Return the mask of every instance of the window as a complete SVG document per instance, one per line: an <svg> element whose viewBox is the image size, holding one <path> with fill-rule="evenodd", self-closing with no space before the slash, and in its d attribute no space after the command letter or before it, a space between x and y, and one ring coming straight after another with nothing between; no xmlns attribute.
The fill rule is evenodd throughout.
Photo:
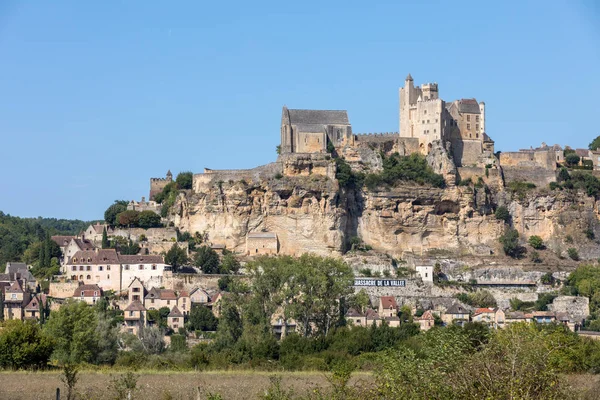
<svg viewBox="0 0 600 400"><path fill-rule="evenodd" d="M476 128L475 128L477 132L479 129L479 124L476 124Z"/></svg>
<svg viewBox="0 0 600 400"><path fill-rule="evenodd" d="M424 114L427 114L427 110L424 110Z"/></svg>
<svg viewBox="0 0 600 400"><path fill-rule="evenodd" d="M129 265L125 265L124 268L125 270L129 270Z"/></svg>
<svg viewBox="0 0 600 400"><path fill-rule="evenodd" d="M88 258L87 261L88 263L91 262L91 258Z"/></svg>
<svg viewBox="0 0 600 400"><path fill-rule="evenodd" d="M11 298L14 299L18 298L17 297L17 296L14 292L12 295L11 293Z"/></svg>
<svg viewBox="0 0 600 400"><path fill-rule="evenodd" d="M94 291L94 297L98 296L97 295L97 291Z"/></svg>
<svg viewBox="0 0 600 400"><path fill-rule="evenodd" d="M428 277L428 273L426 271L425 276L426 279Z"/></svg>
<svg viewBox="0 0 600 400"><path fill-rule="evenodd" d="M79 266L79 270L82 271L84 270L84 267L83 266Z"/></svg>
<svg viewBox="0 0 600 400"><path fill-rule="evenodd" d="M110 271L110 265L107 265L106 270L109 271Z"/></svg>
<svg viewBox="0 0 600 400"><path fill-rule="evenodd" d="M91 280L91 276L89 275L87 275L86 278L87 280Z"/></svg>
<svg viewBox="0 0 600 400"><path fill-rule="evenodd" d="M427 120L427 123L430 123L430 120Z"/></svg>
<svg viewBox="0 0 600 400"><path fill-rule="evenodd" d="M81 297L84 297L84 291L81 291Z"/></svg>
<svg viewBox="0 0 600 400"><path fill-rule="evenodd" d="M477 132L476 134L476 138L479 138L479 134Z"/></svg>
<svg viewBox="0 0 600 400"><path fill-rule="evenodd" d="M72 266L72 271L76 271L77 269L77 267L76 266Z"/></svg>
<svg viewBox="0 0 600 400"><path fill-rule="evenodd" d="M467 121L470 122L470 117L472 116L468 115L467 116Z"/></svg>
<svg viewBox="0 0 600 400"><path fill-rule="evenodd" d="M476 122L479 122L479 118L481 117L477 116L476 117Z"/></svg>
<svg viewBox="0 0 600 400"><path fill-rule="evenodd" d="M75 256L72 260L72 262L77 262L77 258Z"/></svg>
<svg viewBox="0 0 600 400"><path fill-rule="evenodd" d="M103 266L99 266L98 269L98 271L103 271Z"/></svg>
<svg viewBox="0 0 600 400"><path fill-rule="evenodd" d="M134 311L129 311L129 316L132 317L134 316Z"/></svg>
<svg viewBox="0 0 600 400"><path fill-rule="evenodd" d="M425 120L422 120L422 124L425 124Z"/></svg>
<svg viewBox="0 0 600 400"><path fill-rule="evenodd" d="M182 299L184 304L186 303L186 298L184 298Z"/></svg>
<svg viewBox="0 0 600 400"><path fill-rule="evenodd" d="M133 300L134 301L138 301L140 300L140 296L138 295L134 295L132 296Z"/></svg>
<svg viewBox="0 0 600 400"><path fill-rule="evenodd" d="M173 318L173 322L176 323L174 322L178 322L178 318Z"/></svg>
<svg viewBox="0 0 600 400"><path fill-rule="evenodd" d="M89 265L87 266L86 267L86 271L91 271L91 266Z"/></svg>
<svg viewBox="0 0 600 400"><path fill-rule="evenodd" d="M156 270L157 268L157 266L156 265L152 265L152 270Z"/></svg>
<svg viewBox="0 0 600 400"><path fill-rule="evenodd" d="M139 270L143 270L144 268L144 266L143 265L139 265Z"/></svg>
<svg viewBox="0 0 600 400"><path fill-rule="evenodd" d="M167 305L170 305L170 300L167 300Z"/></svg>
<svg viewBox="0 0 600 400"><path fill-rule="evenodd" d="M139 287L135 287L131 289L133 290L131 291L136 292L140 292L140 288Z"/></svg>
<svg viewBox="0 0 600 400"><path fill-rule="evenodd" d="M438 121L437 117L435 120L436 124Z"/></svg>
<svg viewBox="0 0 600 400"><path fill-rule="evenodd" d="M470 130L471 128L471 124L468 123L467 125L467 129Z"/></svg>
<svg viewBox="0 0 600 400"><path fill-rule="evenodd" d="M155 301L153 297L150 301L152 305L153 304L154 304Z"/></svg>
<svg viewBox="0 0 600 400"><path fill-rule="evenodd" d="M107 275L107 279L110 279L110 275Z"/></svg>
<svg viewBox="0 0 600 400"><path fill-rule="evenodd" d="M434 129L433 132L436 133L436 129Z"/></svg>

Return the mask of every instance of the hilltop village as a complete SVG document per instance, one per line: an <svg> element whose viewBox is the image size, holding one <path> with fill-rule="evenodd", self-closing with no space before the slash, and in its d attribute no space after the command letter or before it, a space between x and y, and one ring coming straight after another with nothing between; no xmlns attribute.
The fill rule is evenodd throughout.
<svg viewBox="0 0 600 400"><path fill-rule="evenodd" d="M139 337L148 326L164 326L165 341L173 334L184 334L190 343L209 339L188 324L193 307L207 309L218 319L233 278L247 280L246 266L265 256L298 256L310 254L342 260L351 268L354 278L351 291L366 300L343 311L348 325L398 327L409 318L423 330L442 325L482 322L492 328L502 328L513 322L560 323L577 332L589 331L591 310L588 297L562 294L561 287L580 261L600 258L596 176L600 175L600 149L576 149L555 145L497 153L491 132L486 131L486 104L473 98L443 101L437 82L416 86L410 73L399 91L399 132L354 133L347 111L282 109L280 139L275 162L247 170L212 170L151 179L148 199L111 204L102 223L94 223L77 235L50 237L59 253L60 272L43 282L33 276L27 263L10 262L0 280L3 290L3 319L41 319L70 299L94 305L100 302L123 313L119 330ZM280 305L270 318L272 331L278 339L305 328Z"/></svg>

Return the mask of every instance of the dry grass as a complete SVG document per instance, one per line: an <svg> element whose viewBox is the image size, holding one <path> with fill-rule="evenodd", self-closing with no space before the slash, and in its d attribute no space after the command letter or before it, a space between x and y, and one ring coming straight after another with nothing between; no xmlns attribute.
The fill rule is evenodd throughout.
<svg viewBox="0 0 600 400"><path fill-rule="evenodd" d="M270 385L270 376L277 375L273 373L246 371L172 372L148 371L139 373L138 386L139 390L132 399L166 399L197 400L197 387L201 392L201 399L205 399L208 393L219 393L225 400L254 399ZM0 399L21 400L40 399L54 399L56 388L61 388L61 393L65 394L65 388L61 381L59 372L1 372L0 377ZM102 400L115 399L115 394L110 381L122 373L88 372L81 372L76 386L82 400ZM304 394L316 387L325 388L329 387L325 374L318 372L289 372L277 374L282 378L282 387L291 388L298 394ZM372 374L360 373L353 376L350 385L362 385L372 382Z"/></svg>

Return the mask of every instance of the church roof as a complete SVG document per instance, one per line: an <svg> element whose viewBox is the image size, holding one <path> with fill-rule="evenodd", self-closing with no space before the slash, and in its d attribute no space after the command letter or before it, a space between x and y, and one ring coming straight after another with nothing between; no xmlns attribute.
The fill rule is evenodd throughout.
<svg viewBox="0 0 600 400"><path fill-rule="evenodd" d="M409 73L406 78L405 80L409 81L413 81L413 79L410 73Z"/></svg>
<svg viewBox="0 0 600 400"><path fill-rule="evenodd" d="M314 125L312 124L325 125L349 125L349 121L347 111L343 110L315 110L293 109L288 109L290 124L294 125L303 124Z"/></svg>

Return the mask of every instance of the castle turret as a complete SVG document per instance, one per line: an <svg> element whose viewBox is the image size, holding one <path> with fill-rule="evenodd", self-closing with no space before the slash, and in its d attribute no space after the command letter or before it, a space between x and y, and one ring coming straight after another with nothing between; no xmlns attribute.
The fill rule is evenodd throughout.
<svg viewBox="0 0 600 400"><path fill-rule="evenodd" d="M400 88L399 93L399 106L400 110L399 115L399 126L400 136L411 137L412 133L409 127L410 122L409 109L411 105L416 103L416 92L414 89L414 84L413 79L410 72L405 79L404 87Z"/></svg>
<svg viewBox="0 0 600 400"><path fill-rule="evenodd" d="M482 100L480 103L479 101L480 117L480 127L481 132L486 133L485 120L485 104Z"/></svg>
<svg viewBox="0 0 600 400"><path fill-rule="evenodd" d="M172 174L170 170L169 169L166 175L166 180L170 182L172 181Z"/></svg>

